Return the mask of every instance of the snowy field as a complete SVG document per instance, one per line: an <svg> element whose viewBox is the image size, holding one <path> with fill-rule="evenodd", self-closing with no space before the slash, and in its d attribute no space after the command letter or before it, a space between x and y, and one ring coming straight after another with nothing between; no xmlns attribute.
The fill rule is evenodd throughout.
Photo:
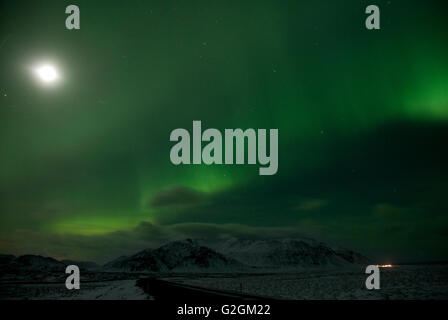
<svg viewBox="0 0 448 320"><path fill-rule="evenodd" d="M420 265L418 266L395 266L391 268L382 268L380 279L381 286L380 290L369 291L365 287L366 274L364 274L364 269L338 270L317 270L295 273L252 275L242 275L238 277L222 275L215 275L201 278L189 276L166 278L165 280L213 289L240 292L245 294L293 300L306 299L355 300L359 299L366 300L385 300L389 299L406 300L410 299L423 300L433 299L437 300L448 299L448 265Z"/></svg>
<svg viewBox="0 0 448 320"><path fill-rule="evenodd" d="M380 277L381 289L369 291L365 287L366 275L363 268L339 269L319 269L297 272L254 274L210 274L204 273L150 274L167 281L224 291L236 292L244 294L290 300L311 299L342 299L346 300L369 299L383 300L392 299L405 300L409 299L422 300L442 300L448 299L448 265L416 265L412 266L395 266L391 268L382 268ZM38 299L51 300L55 299L104 300L130 300L153 299L140 288L136 286L136 279L151 275L135 274L132 280L128 273L119 274L99 273L89 277L90 282L81 282L81 290L67 290L63 281L52 283L37 282L33 283L9 283L2 281L0 288L0 299ZM109 281L105 281L106 277L115 277Z"/></svg>
<svg viewBox="0 0 448 320"><path fill-rule="evenodd" d="M2 298L11 299L51 300L137 300L152 299L142 289L136 286L136 280L116 280L114 281L109 281L82 283L80 290L67 290L64 284L38 284L2 285L1 294Z"/></svg>

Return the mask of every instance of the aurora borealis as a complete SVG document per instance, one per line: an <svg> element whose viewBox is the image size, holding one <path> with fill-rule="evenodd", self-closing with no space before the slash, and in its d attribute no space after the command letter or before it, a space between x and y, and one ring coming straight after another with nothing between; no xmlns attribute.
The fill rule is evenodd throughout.
<svg viewBox="0 0 448 320"><path fill-rule="evenodd" d="M448 150L448 22L446 1L374 1L381 9L381 30L366 31L364 9L371 1L179 1L75 1L81 11L81 30L65 30L65 8L72 1L19 1L2 1L0 37L0 252L16 254L33 253L65 258L103 261L171 238L221 236L259 237L305 235L346 246L385 261L427 261L448 259ZM174 128L190 128L194 119L211 128L279 128L279 170L275 176L259 176L254 165L175 166L169 161L170 133ZM59 66L62 80L48 89L38 85L27 67L40 60L52 60Z"/></svg>

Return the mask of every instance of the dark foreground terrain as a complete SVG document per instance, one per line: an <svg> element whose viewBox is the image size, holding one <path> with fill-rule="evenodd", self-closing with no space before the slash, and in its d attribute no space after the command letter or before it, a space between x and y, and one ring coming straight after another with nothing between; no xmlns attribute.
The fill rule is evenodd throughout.
<svg viewBox="0 0 448 320"><path fill-rule="evenodd" d="M365 280L367 276L362 269L313 269L294 273L242 274L204 273L131 273L91 272L81 277L81 290L66 290L65 279L54 275L26 280L23 275L17 275L18 281L14 281L11 275L0 282L0 300L19 299L85 299L89 300L144 299L159 300L176 299L180 301L215 301L222 298L239 300L282 299L280 300L324 299L363 300L367 299L382 300L448 300L448 264L438 265L405 265L381 269L381 289L370 291L365 288Z"/></svg>

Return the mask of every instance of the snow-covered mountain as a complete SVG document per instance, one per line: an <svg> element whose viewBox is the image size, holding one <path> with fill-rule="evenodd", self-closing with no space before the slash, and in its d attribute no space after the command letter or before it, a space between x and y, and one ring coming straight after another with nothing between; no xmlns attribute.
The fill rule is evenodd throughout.
<svg viewBox="0 0 448 320"><path fill-rule="evenodd" d="M12 270L45 271L65 270L65 265L61 262L49 257L45 257L38 255L25 255L17 257L4 255L1 255L0 260L0 267L4 273L8 271L8 270Z"/></svg>
<svg viewBox="0 0 448 320"><path fill-rule="evenodd" d="M227 257L205 246L200 245L195 241L190 239L183 241L177 241L169 243L157 249L156 252L171 271L199 271L210 270L222 272L230 272L245 269L244 265L232 258Z"/></svg>
<svg viewBox="0 0 448 320"><path fill-rule="evenodd" d="M333 250L336 252L336 253L347 261L348 261L353 264L366 265L367 265L373 262L367 257L359 253L346 249L338 248Z"/></svg>
<svg viewBox="0 0 448 320"><path fill-rule="evenodd" d="M263 268L282 268L280 269L301 267L305 268L312 267L330 266L333 267L368 263L369 259L358 253L352 251L339 248L335 249L321 242L306 238L253 240L249 240L230 238L231 239L209 242L211 241L198 240L198 244L205 245L213 249L222 254L235 259L247 265Z"/></svg>
<svg viewBox="0 0 448 320"><path fill-rule="evenodd" d="M128 257L124 256L105 264L105 268L111 270L131 271L170 272L233 272L245 269L245 266L236 260L227 257L209 248L200 245L195 241L189 239L184 241L179 241L171 242L157 249L147 249Z"/></svg>
<svg viewBox="0 0 448 320"><path fill-rule="evenodd" d="M314 267L330 267L347 266L368 263L369 259L351 250L335 249L323 243L307 238L261 240L244 240L232 238L225 240L188 240L171 242L157 249L147 249L130 256L123 256L104 265L105 269L138 272L215 272L262 271L289 270Z"/></svg>
<svg viewBox="0 0 448 320"><path fill-rule="evenodd" d="M130 256L123 256L105 264L102 268L109 271L132 272L226 272L230 273L239 272L292 271L306 268L323 267L353 266L359 264L368 264L370 260L362 255L353 251L339 248L333 248L321 242L305 238L255 240L230 238L223 240L194 240L174 241L155 249L146 249ZM80 262L69 260L59 261L49 257L44 257L37 255L26 255L17 257L9 255L0 255L0 272L13 274L19 271L64 272L67 265L74 264L85 270L100 271L100 267L90 262Z"/></svg>
<svg viewBox="0 0 448 320"><path fill-rule="evenodd" d="M65 271L65 267L68 265L77 265L81 269L85 270L98 268L98 265L92 262L82 262L78 261L66 260L59 261L53 258L49 257L45 257L38 255L24 255L17 257L10 255L6 255L0 254L0 268L3 272L7 272L11 271L16 272L21 270L26 271L37 271L41 272L48 271L54 271L56 272Z"/></svg>
<svg viewBox="0 0 448 320"><path fill-rule="evenodd" d="M163 262L157 255L153 249L146 249L131 256L122 256L116 259L105 264L104 267L106 269L116 271L139 272L161 272L170 271L167 267Z"/></svg>

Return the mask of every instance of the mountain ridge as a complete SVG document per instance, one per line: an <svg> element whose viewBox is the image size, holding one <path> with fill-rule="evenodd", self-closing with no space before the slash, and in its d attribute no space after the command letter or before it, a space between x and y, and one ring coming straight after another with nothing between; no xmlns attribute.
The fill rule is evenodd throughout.
<svg viewBox="0 0 448 320"><path fill-rule="evenodd" d="M309 268L334 267L343 267L370 264L370 259L361 254L351 250L330 246L310 238L283 238L258 240L248 239L229 238L220 240L190 239L169 242L156 248L148 248L131 255L121 256L100 266L92 262L84 261L64 260L60 261L50 257L45 257L38 255L27 255L17 256L0 254L0 268L3 272L16 270L33 271L56 271L65 270L66 266L71 264L78 265L82 270L132 272L215 272L219 273L297 271Z"/></svg>
<svg viewBox="0 0 448 320"><path fill-rule="evenodd" d="M105 264L105 268L111 270L160 272L197 272L201 271L216 272L229 272L270 271L290 269L301 269L313 267L337 267L352 266L369 263L370 259L355 251L339 248L333 248L321 242L307 238L284 238L278 239L256 240L231 238L224 240L187 239L182 241L174 241L154 249L146 249L129 256L120 257Z"/></svg>

